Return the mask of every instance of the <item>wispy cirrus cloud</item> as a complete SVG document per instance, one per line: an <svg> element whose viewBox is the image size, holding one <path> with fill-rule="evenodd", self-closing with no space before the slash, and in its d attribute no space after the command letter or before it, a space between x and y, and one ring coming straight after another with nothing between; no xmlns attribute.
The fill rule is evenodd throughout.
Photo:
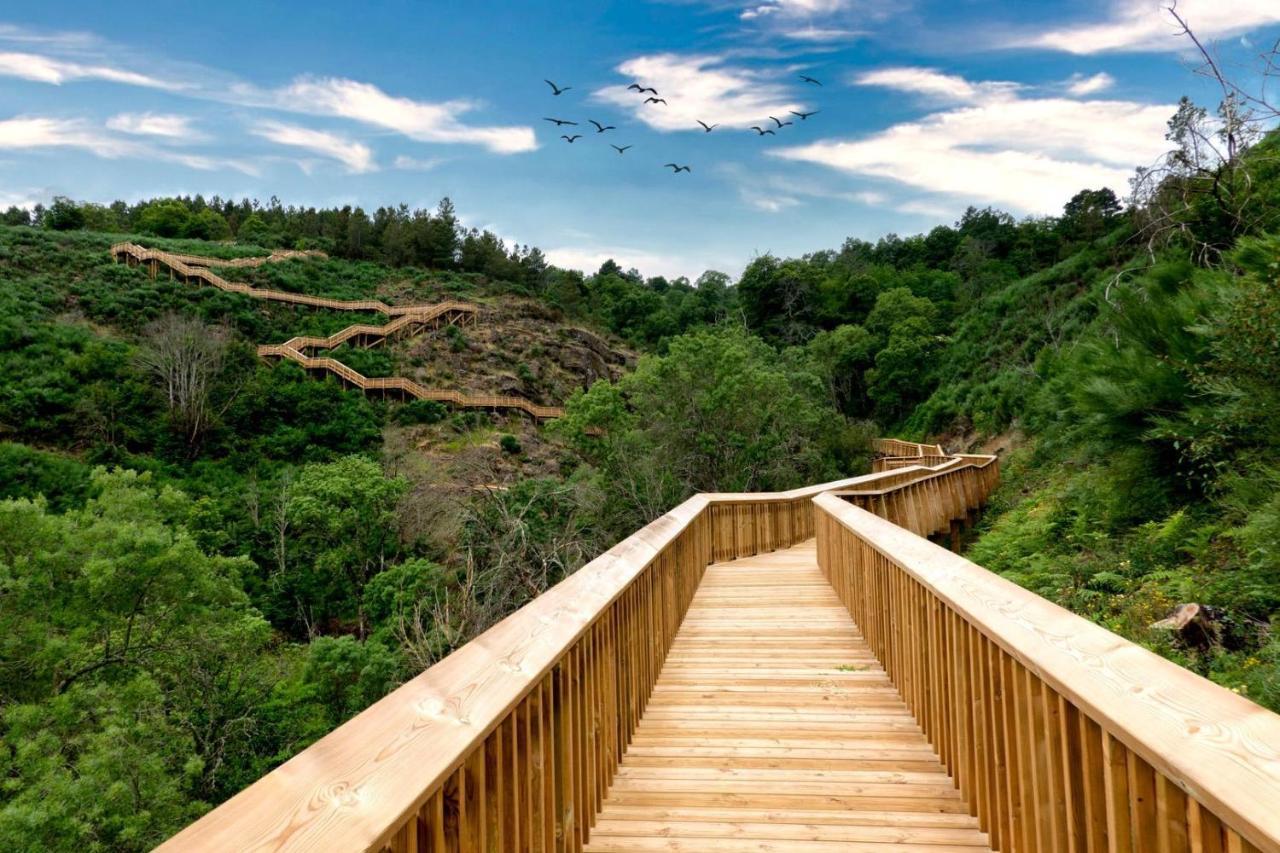
<svg viewBox="0 0 1280 853"><path fill-rule="evenodd" d="M858 73L851 79L855 85L881 87L953 102L984 100L1012 96L1021 88L1020 84L1001 81L972 82L958 75L948 74L932 68L908 67L890 67Z"/></svg>
<svg viewBox="0 0 1280 853"><path fill-rule="evenodd" d="M36 116L20 116L0 121L0 150L27 150L78 149L105 159L115 159L127 157L173 163L204 171L231 169L250 175L258 175L261 170L253 163L236 159L215 157L163 148L114 135L105 128L81 119L71 119Z"/></svg>
<svg viewBox="0 0 1280 853"><path fill-rule="evenodd" d="M46 55L27 52L0 51L0 75L56 85L74 81L97 80L142 87L178 91L185 87L182 83L163 79L127 69L104 64L90 64L62 59Z"/></svg>
<svg viewBox="0 0 1280 853"><path fill-rule="evenodd" d="M950 105L917 119L859 138L822 140L809 145L777 149L770 153L785 159L820 164L845 173L886 179L926 192L981 200L1029 213L1054 212L1079 189L1106 186L1123 193L1134 166L1150 162L1163 151L1165 123L1174 106L1115 100L1081 100L1058 97L1028 97L1006 85L956 79L931 69L915 69L916 74L906 74L907 69L891 69L893 74L868 72L860 83L935 97L950 97Z"/></svg>
<svg viewBox="0 0 1280 853"><path fill-rule="evenodd" d="M1010 41L1010 46L1044 48L1076 54L1092 54L1117 51L1149 52L1154 51L1181 51L1188 48L1188 42L1180 34L1180 27L1168 12L1169 0L1111 0L1106 20L1068 24L1039 31L1020 34ZM1280 3L1275 0L1179 0L1176 11L1202 39L1225 38L1240 35L1261 27L1280 23Z"/></svg>
<svg viewBox="0 0 1280 853"><path fill-rule="evenodd" d="M84 34L40 34L10 26L0 26L0 45L24 48L20 50L0 50L0 76L58 85L80 81L99 80L140 87L161 89L189 98L226 103L249 110L263 109L344 119L381 130L390 130L418 142L473 145L501 154L514 154L538 148L533 128L527 125L496 125L467 122L463 116L481 110L480 102L464 98L430 101L388 93L372 83L338 77L297 76L290 84L277 88L263 88L217 70L169 63L164 74L136 71L126 51ZM31 52L37 44L42 52Z"/></svg>
<svg viewBox="0 0 1280 853"><path fill-rule="evenodd" d="M185 115L145 113L120 113L107 120L106 125L108 129L132 135L185 140L192 141L203 138L203 134L193 128L193 119Z"/></svg>
<svg viewBox="0 0 1280 853"><path fill-rule="evenodd" d="M263 121L254 126L250 131L255 135L280 145L299 148L342 163L351 173L362 173L372 171L376 168L372 151L368 146L338 134L276 121Z"/></svg>
<svg viewBox="0 0 1280 853"><path fill-rule="evenodd" d="M743 4L739 16L744 23L762 28L768 32L800 43L827 44L851 41L869 34L866 25L870 22L880 21L910 5L908 0L757 0Z"/></svg>
<svg viewBox="0 0 1280 853"><path fill-rule="evenodd" d="M267 103L277 108L306 113L344 118L372 126L394 131L417 141L450 144L470 144L482 146L495 153L510 154L534 150L537 146L536 136L530 126L487 126L465 124L459 116L477 109L480 104L466 99L431 102L391 95L371 84L343 78L317 78L304 76L298 78L284 88L267 93ZM261 100L251 89L241 88L249 104Z"/></svg>
<svg viewBox="0 0 1280 853"><path fill-rule="evenodd" d="M769 213L779 213L815 200L829 200L864 206L891 206L891 201L887 195L876 190L843 188L824 181L799 175L747 169L737 164L722 164L716 171L736 188L740 199L753 209Z"/></svg>
<svg viewBox="0 0 1280 853"><path fill-rule="evenodd" d="M393 164L394 168L409 171L429 171L446 162L446 158L417 158L405 155L399 155L394 159Z"/></svg>
<svg viewBox="0 0 1280 853"><path fill-rule="evenodd" d="M646 98L620 84L599 89L592 95L596 100L630 110L636 118L658 131L702 131L699 120L728 127L745 128L768 121L767 116L803 110L805 104L793 97L785 86L763 72L729 64L721 56L664 53L634 57L617 66L617 71L627 78L658 89L667 104L645 104Z"/></svg>
<svg viewBox="0 0 1280 853"><path fill-rule="evenodd" d="M1090 76L1079 74L1074 75L1066 81L1067 91L1074 96L1083 97L1103 91L1113 87L1116 81L1111 75L1105 72L1100 72Z"/></svg>

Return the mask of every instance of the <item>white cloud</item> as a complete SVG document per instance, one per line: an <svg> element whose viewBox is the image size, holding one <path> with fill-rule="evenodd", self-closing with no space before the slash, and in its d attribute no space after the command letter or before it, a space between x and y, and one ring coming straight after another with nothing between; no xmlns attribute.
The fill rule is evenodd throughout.
<svg viewBox="0 0 1280 853"><path fill-rule="evenodd" d="M292 111L340 117L395 131L415 140L427 142L477 144L497 153L509 154L533 150L537 147L535 132L529 126L473 126L459 122L458 115L475 109L477 105L469 100L454 100L436 103L419 101L387 94L374 85L348 79L302 77L283 89L270 93L270 105ZM254 98L254 91L241 86L240 91Z"/></svg>
<svg viewBox="0 0 1280 853"><path fill-rule="evenodd" d="M233 104L241 107L280 110L295 113L338 117L400 133L414 140L437 143L478 145L503 155L537 149L537 141L533 128L527 125L497 126L471 125L460 117L479 108L478 102L462 99L428 102L389 94L370 83L341 78L298 77L289 85L276 89L265 89L230 77L215 69L169 63L166 75L149 75L124 68L123 51L81 34L33 35L22 29L0 25L0 42L41 44L48 53L0 51L0 75L57 85L76 80L104 80L130 85L168 90L194 98Z"/></svg>
<svg viewBox="0 0 1280 853"><path fill-rule="evenodd" d="M769 153L786 159L821 164L846 173L889 179L918 189L992 203L1025 213L1054 212L1081 188L1107 186L1123 194L1134 166L1151 162L1165 149L1164 130L1174 107L1113 100L1078 100L1063 98L1024 98L1004 88L986 89L987 84L951 85L948 89L957 105L857 140L824 140L808 145L773 150ZM896 80L898 90L920 91L919 80L904 75ZM885 78L878 78L876 85L888 85Z"/></svg>
<svg viewBox="0 0 1280 853"><path fill-rule="evenodd" d="M16 117L0 121L0 149L35 149L59 147L70 147L84 149L103 157L112 158L123 156L132 148L131 143L96 133L92 127L82 120L39 117Z"/></svg>
<svg viewBox="0 0 1280 853"><path fill-rule="evenodd" d="M7 76L56 85L77 80L100 80L136 86L169 90L178 90L183 88L182 84L107 65L84 64L25 52L0 52L0 76Z"/></svg>
<svg viewBox="0 0 1280 853"><path fill-rule="evenodd" d="M1111 10L1107 21L1070 25L1020 37L1014 40L1014 45L1054 49L1076 54L1090 54L1109 51L1182 51L1189 47L1187 40L1180 35L1180 27L1167 11L1169 0L1111 0ZM1237 36L1260 27L1280 23L1280 3L1275 0L1178 0L1177 11L1202 40Z"/></svg>
<svg viewBox="0 0 1280 853"><path fill-rule="evenodd" d="M265 121L250 129L253 134L281 145L301 148L341 162L353 173L361 173L374 170L373 153L368 146L337 134L280 122Z"/></svg>
<svg viewBox="0 0 1280 853"><path fill-rule="evenodd" d="M784 116L789 110L802 111L805 104L791 98L784 86L753 70L725 65L721 57L707 55L693 56L665 53L635 57L624 62L617 69L619 73L646 86L656 88L668 104L646 104L643 96L621 84L600 89L593 94L596 100L632 110L641 121L660 131L701 131L698 120L727 127L746 128L766 121L769 115Z"/></svg>
<svg viewBox="0 0 1280 853"><path fill-rule="evenodd" d="M579 270L588 274L595 273L605 261L611 259L624 269L636 268L646 276L662 276L672 279L682 276L688 277L692 281L705 270L722 268L703 261L672 255L663 255L644 250L621 246L584 245L580 246L563 246L545 250L545 255L550 263L561 268Z"/></svg>
<svg viewBox="0 0 1280 853"><path fill-rule="evenodd" d="M171 114L146 113L120 113L110 118L106 123L107 128L132 135L149 136L167 139L178 139L195 140L203 136L191 126L191 118L186 116Z"/></svg>
<svg viewBox="0 0 1280 853"><path fill-rule="evenodd" d="M1070 94L1081 97L1109 89L1114 86L1115 80L1111 75L1105 72L1100 72L1091 76L1086 77L1080 74L1073 75L1067 82L1067 90Z"/></svg>
<svg viewBox="0 0 1280 853"><path fill-rule="evenodd" d="M726 163L717 167L716 172L736 187L740 199L751 208L770 213L778 213L816 199L839 201L860 206L885 206L890 200L884 193L865 189L851 190L832 185L830 181L816 180L802 175L774 173L755 169L749 170L738 164Z"/></svg>
<svg viewBox="0 0 1280 853"><path fill-rule="evenodd" d="M958 218L956 210L939 203L919 200L910 200L894 204L893 208L899 212L917 215L939 221L952 221Z"/></svg>
<svg viewBox="0 0 1280 853"><path fill-rule="evenodd" d="M780 34L784 37L796 41L818 43L845 41L850 41L866 35L866 31L833 27L818 27L810 25L805 27L785 30Z"/></svg>
<svg viewBox="0 0 1280 853"><path fill-rule="evenodd" d="M401 155L396 157L392 165L397 169L412 171L428 171L433 169L445 162L445 158L430 158L424 159Z"/></svg>
<svg viewBox="0 0 1280 853"><path fill-rule="evenodd" d="M240 160L210 157L158 148L130 139L115 136L83 120L21 116L0 121L0 150L36 150L58 148L72 148L86 151L103 159L133 158L175 163L195 169L209 171L232 169L251 175L260 174L256 165Z"/></svg>
<svg viewBox="0 0 1280 853"><path fill-rule="evenodd" d="M48 190L26 189L14 191L0 191L0 209L6 210L12 207L16 207L29 210L52 194Z"/></svg>
<svg viewBox="0 0 1280 853"><path fill-rule="evenodd" d="M850 9L855 4L850 0L769 0L765 2L749 6L741 12L741 19L749 20L772 16L783 17L805 17L819 15L829 15Z"/></svg>
<svg viewBox="0 0 1280 853"><path fill-rule="evenodd" d="M974 101L1014 95L1021 86L1010 82L971 82L960 76L947 74L931 68L911 67L891 67L856 74L852 81L858 85L884 87L949 101Z"/></svg>

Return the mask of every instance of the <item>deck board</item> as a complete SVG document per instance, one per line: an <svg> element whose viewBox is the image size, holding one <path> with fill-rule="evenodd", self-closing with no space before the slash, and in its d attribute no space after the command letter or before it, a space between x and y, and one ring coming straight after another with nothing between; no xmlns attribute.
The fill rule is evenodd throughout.
<svg viewBox="0 0 1280 853"><path fill-rule="evenodd" d="M811 542L789 549L709 567L671 649L643 717L591 831L587 853L626 853L630 851L918 851L969 853L989 849L988 840L898 694L818 568Z"/></svg>

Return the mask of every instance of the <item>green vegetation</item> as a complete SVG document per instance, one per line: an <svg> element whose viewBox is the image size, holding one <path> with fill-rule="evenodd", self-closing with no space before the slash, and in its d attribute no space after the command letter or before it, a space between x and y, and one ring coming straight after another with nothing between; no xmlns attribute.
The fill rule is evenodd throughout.
<svg viewBox="0 0 1280 853"><path fill-rule="evenodd" d="M768 255L752 260L735 286L721 273L667 282L607 263L591 276L549 267L538 250L458 227L447 199L437 210L312 210L188 198L103 206L58 199L46 210L6 212L0 231L0 755L0 843L7 849L144 850L581 566L606 546L695 492L782 489L864 471L869 437L881 432L957 445L1005 447L1004 479L969 553L977 562L1273 708L1280 708L1280 383L1280 135L1261 140L1231 163L1195 162L1184 133L1205 117L1186 104L1170 126L1175 155L1126 210L1109 190L1082 190L1058 216L1018 221L995 209L969 209L954 226L785 260ZM450 296L536 306L537 344L494 360L503 381L529 395L549 387L555 340L580 335L598 349L598 333L539 325L568 318L641 349L635 369L614 383L607 363L585 360L565 417L544 429L425 401L385 402L256 358L252 345L384 318L267 304L112 264L107 246L126 237L168 249L229 258L281 247L323 248L332 258L267 264L234 274L259 286L337 297L423 302ZM477 329L446 328L432 350L339 348L331 354L371 377L427 368L452 379L455 363L499 349ZM1212 608L1211 642L1194 645L1150 626L1188 600ZM437 464L445 457L481 460L462 497L441 497Z"/></svg>

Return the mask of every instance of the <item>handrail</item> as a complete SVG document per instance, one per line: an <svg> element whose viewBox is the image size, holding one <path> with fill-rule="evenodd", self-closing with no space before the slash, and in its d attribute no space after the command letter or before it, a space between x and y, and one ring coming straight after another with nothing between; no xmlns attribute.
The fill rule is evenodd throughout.
<svg viewBox="0 0 1280 853"><path fill-rule="evenodd" d="M506 395L470 395L454 390L428 388L413 380L401 377L373 378L367 377L339 361L331 358L307 356L296 348L286 345L261 345L256 349L260 357L273 357L289 359L309 370L319 370L329 372L345 382L364 391L396 391L418 399L445 402L461 408L506 409L522 410L540 421L564 417L564 408L537 405L522 397Z"/></svg>
<svg viewBox="0 0 1280 853"><path fill-rule="evenodd" d="M226 259L213 257L190 255L179 253L169 253L174 257L192 266L225 267L235 268L256 267L264 264L296 259L329 259L327 253L319 250L295 250L275 249L267 256L251 256Z"/></svg>
<svg viewBox="0 0 1280 853"><path fill-rule="evenodd" d="M945 450L940 445L929 445L892 438L876 438L874 444L874 450L882 456L901 457L946 456Z"/></svg>
<svg viewBox="0 0 1280 853"><path fill-rule="evenodd" d="M579 849L602 795L635 728L670 643L707 564L786 547L814 536L811 500L824 491L874 485L896 473L867 475L778 493L698 494L643 528L170 839L160 850L391 850L444 849L445 838L466 837L483 851L486 834L519 839L491 849L554 849L557 837L568 849ZM495 798L519 808L495 805Z"/></svg>
<svg viewBox="0 0 1280 853"><path fill-rule="evenodd" d="M945 463L954 457L943 455L911 455L907 456L883 456L877 457L872 460L873 471L884 471L917 465L926 465L931 466Z"/></svg>
<svg viewBox="0 0 1280 853"><path fill-rule="evenodd" d="M230 282L205 267L216 265L227 265L216 259L174 254L141 246L130 242L112 244L110 251L115 259L150 264L152 277L156 275L159 265L163 265L186 281L196 280L228 292L238 293L257 299L349 311L372 311L394 316L409 313L420 313L430 307L418 305L404 306L391 306L379 300L340 300L276 290L255 288L243 283ZM295 252L267 258L261 262L297 257Z"/></svg>
<svg viewBox="0 0 1280 853"><path fill-rule="evenodd" d="M960 788L995 850L1040 851L1251 850L1280 851L1280 717L978 566L830 493L815 498L819 563Z"/></svg>
<svg viewBox="0 0 1280 853"><path fill-rule="evenodd" d="M276 251L266 258L236 259L242 263L223 262L219 259L164 252L125 242L111 246L112 258L150 264L153 278L160 263L188 281L194 279L229 292L239 293L260 299L342 310L365 310L381 312L395 318L383 325L354 324L326 337L297 336L280 345L258 345L258 356L290 359L307 369L327 372L364 391L396 391L407 397L449 403L455 407L520 410L539 420L556 419L565 416L563 407L542 406L515 395L471 395L453 390L428 388L406 377L368 378L336 359L311 357L306 354L310 349L331 349L357 338L387 339L401 333L445 319L451 322L475 318L480 309L475 304L452 300L430 305L390 306L377 300L337 300L273 290L253 288L246 284L228 281L204 268L210 266L256 266L262 263L304 257L328 257L317 251Z"/></svg>
<svg viewBox="0 0 1280 853"><path fill-rule="evenodd" d="M474 304L451 300L429 306L423 306L421 312L402 314L384 325L354 324L326 337L310 336L297 336L285 342L283 346L303 352L309 349L330 349L335 348L353 339L363 338L386 339L408 330L444 319L454 322L474 318L479 309Z"/></svg>

